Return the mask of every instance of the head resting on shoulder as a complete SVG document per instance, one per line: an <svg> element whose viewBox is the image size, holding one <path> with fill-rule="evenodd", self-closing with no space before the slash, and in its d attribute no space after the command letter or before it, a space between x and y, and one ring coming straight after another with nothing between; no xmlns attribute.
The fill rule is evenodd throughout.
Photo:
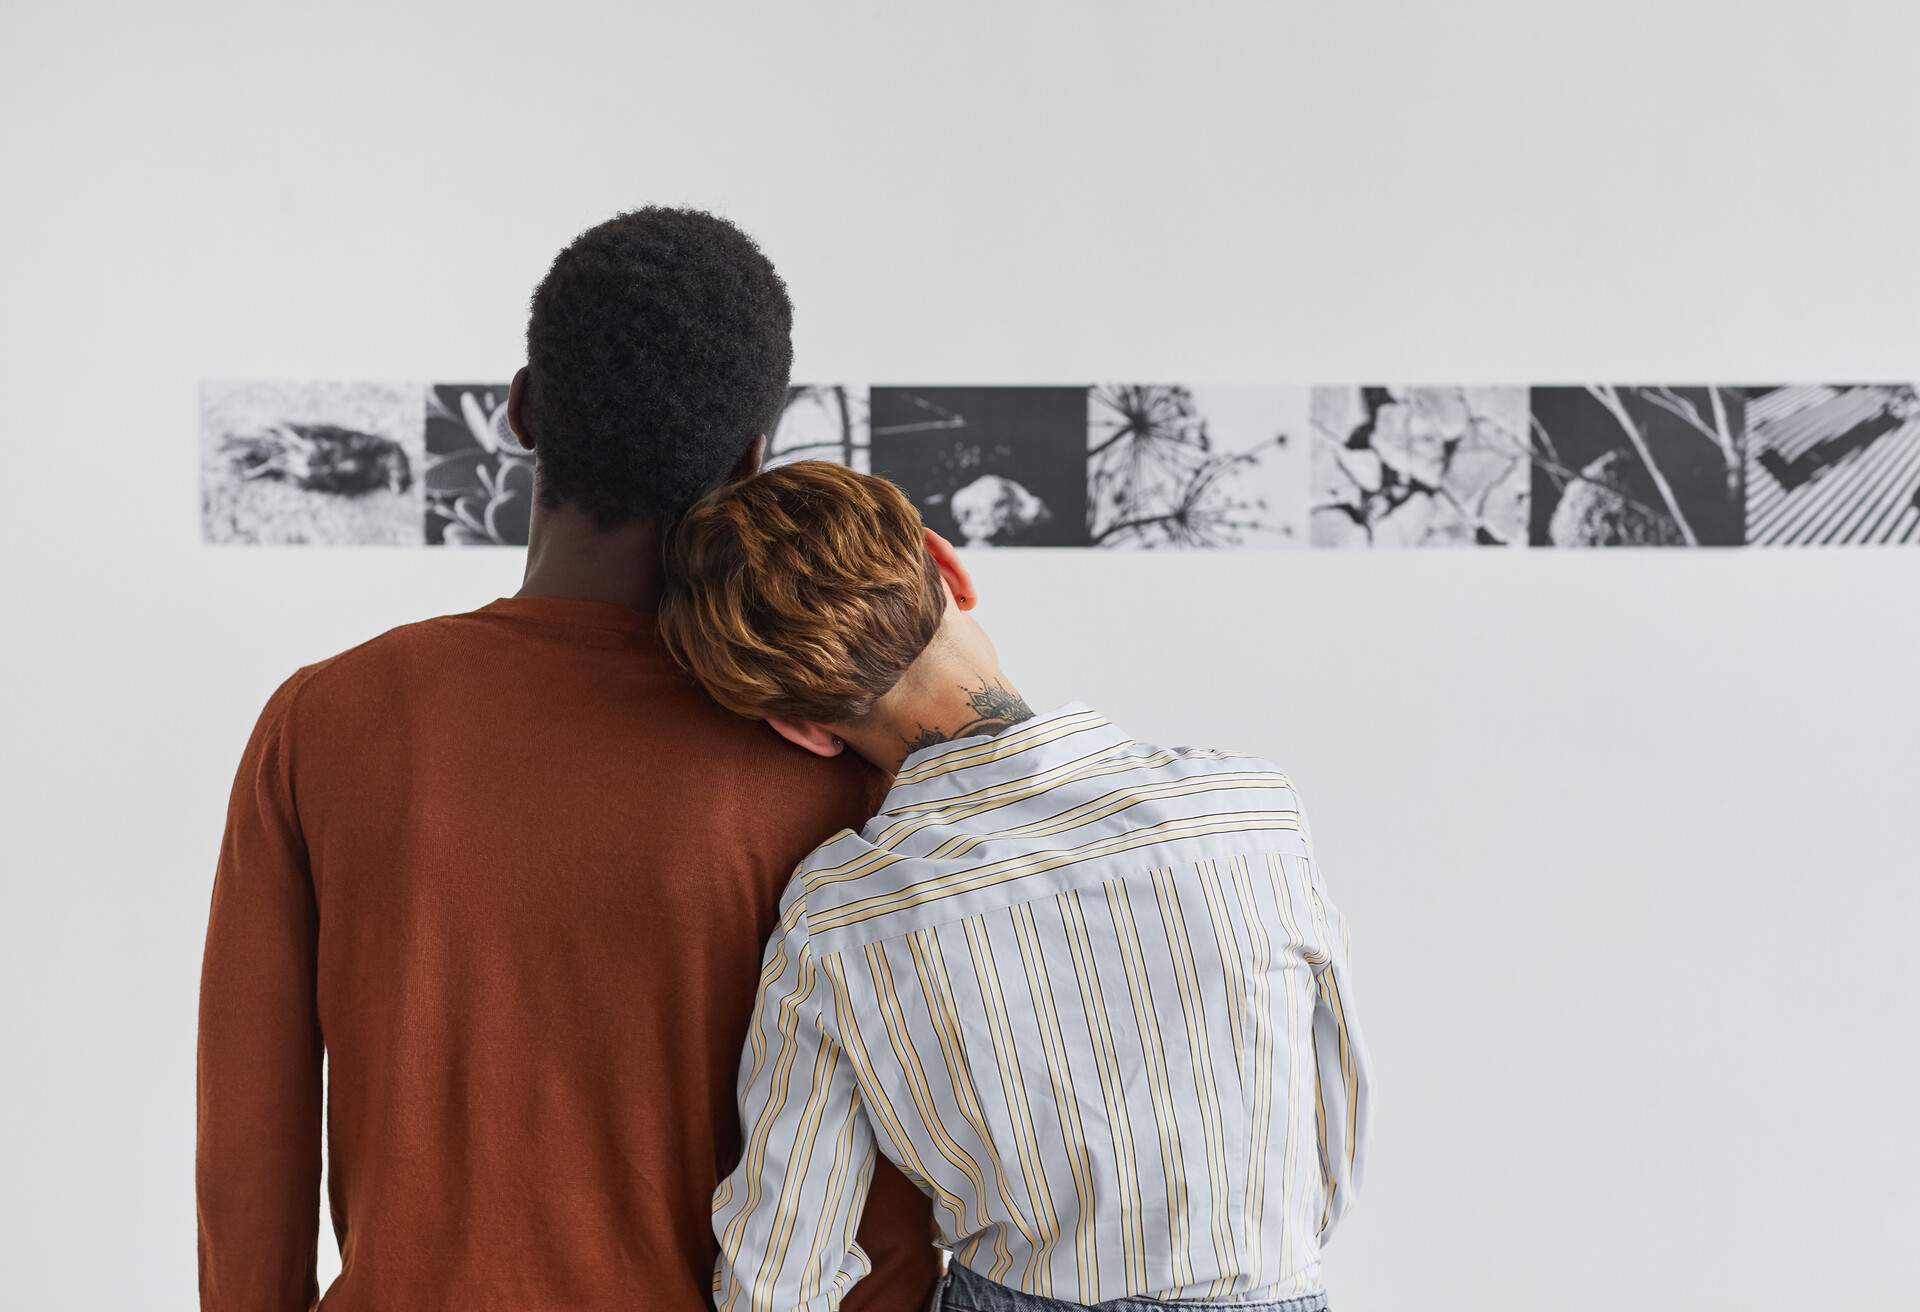
<svg viewBox="0 0 1920 1312"><path fill-rule="evenodd" d="M790 741L825 756L848 744L882 768L894 768L911 748L971 733L991 732L1032 714L1004 681L995 647L972 613L978 598L973 581L950 543L926 527L906 495L890 481L825 462L802 460L717 489L693 505L670 536L658 623L666 647L716 702L738 714L765 720Z"/></svg>

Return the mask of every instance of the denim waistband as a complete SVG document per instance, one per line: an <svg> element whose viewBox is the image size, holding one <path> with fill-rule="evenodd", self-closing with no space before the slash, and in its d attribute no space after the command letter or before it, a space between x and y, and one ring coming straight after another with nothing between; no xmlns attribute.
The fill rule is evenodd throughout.
<svg viewBox="0 0 1920 1312"><path fill-rule="evenodd" d="M1091 1306L1028 1294L1002 1286L954 1262L945 1280L935 1312L1173 1312L1184 1309L1230 1309L1234 1312L1327 1312L1328 1302L1324 1292L1279 1301L1211 1300L1159 1300L1142 1297L1126 1297Z"/></svg>

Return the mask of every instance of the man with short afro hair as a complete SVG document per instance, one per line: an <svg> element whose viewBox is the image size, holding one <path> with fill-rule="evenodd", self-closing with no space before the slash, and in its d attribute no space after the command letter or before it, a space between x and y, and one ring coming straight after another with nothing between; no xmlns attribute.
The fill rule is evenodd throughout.
<svg viewBox="0 0 1920 1312"><path fill-rule="evenodd" d="M203 1312L491 1308L708 1312L716 1257L710 1199L742 1154L735 1084L764 945L794 863L826 837L871 816L886 779L858 761L814 758L716 705L674 666L655 628L664 527L704 492L757 471L789 380L791 309L780 277L749 236L710 213L650 207L587 230L558 255L532 301L527 362L510 389L511 428L535 454L537 495L521 591L471 612L410 624L292 675L269 700L240 763L214 885L201 988L197 1175ZM898 1312L925 1306L938 1275L930 1204L886 1165L857 1243L873 1273L843 1304L855 1312ZM315 1275L324 1105L330 1158L325 1188L343 1269L322 1298Z"/></svg>
<svg viewBox="0 0 1920 1312"><path fill-rule="evenodd" d="M758 435L770 432L781 411L790 375L792 311L784 281L753 240L734 225L702 211L654 208L625 213L584 233L558 255L533 297L517 432L534 439L544 504L578 506L604 528L644 519L665 523L723 479Z"/></svg>

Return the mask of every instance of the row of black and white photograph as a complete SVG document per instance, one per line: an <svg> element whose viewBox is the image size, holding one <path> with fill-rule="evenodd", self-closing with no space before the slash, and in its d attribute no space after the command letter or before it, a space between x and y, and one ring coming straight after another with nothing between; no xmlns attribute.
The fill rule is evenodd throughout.
<svg viewBox="0 0 1920 1312"><path fill-rule="evenodd" d="M833 460L897 482L936 530L964 547L1236 548L1701 546L1920 543L1920 399L1913 384L1448 386L1231 386L1133 383L1084 386L794 386L769 443L769 466L801 459ZM524 545L534 500L533 460L506 425L504 383L210 382L202 386L202 529L208 542Z"/></svg>

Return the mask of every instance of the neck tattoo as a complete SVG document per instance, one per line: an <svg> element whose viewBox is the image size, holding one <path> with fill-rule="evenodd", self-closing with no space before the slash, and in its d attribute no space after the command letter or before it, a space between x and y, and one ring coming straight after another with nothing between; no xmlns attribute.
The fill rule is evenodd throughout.
<svg viewBox="0 0 1920 1312"><path fill-rule="evenodd" d="M919 725L917 734L903 738L909 753L941 743L973 736L996 734L1014 724L1033 718L1033 711L1019 694L999 681L985 682L977 690L962 686L971 717L957 727L950 730Z"/></svg>

